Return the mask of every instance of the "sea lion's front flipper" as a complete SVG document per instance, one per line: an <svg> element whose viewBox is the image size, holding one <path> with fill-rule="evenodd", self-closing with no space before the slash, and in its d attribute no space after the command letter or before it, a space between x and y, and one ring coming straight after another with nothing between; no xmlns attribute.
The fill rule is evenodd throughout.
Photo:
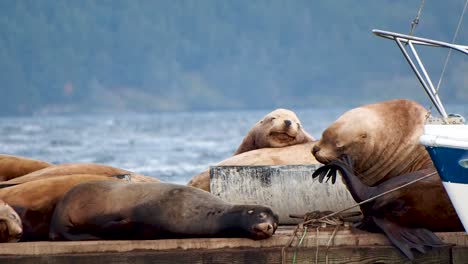
<svg viewBox="0 0 468 264"><path fill-rule="evenodd" d="M422 253L426 253L425 247L441 247L445 245L434 233L426 229L422 228L409 228L400 226L383 218L373 217L375 224L384 232L387 237L395 247L399 249L402 253L410 259L413 260L414 256L411 250L414 249Z"/></svg>
<svg viewBox="0 0 468 264"><path fill-rule="evenodd" d="M314 171L313 175L311 176L314 178L319 177L319 182L322 183L325 177L326 179L327 177L327 183L330 178L331 178L332 182L332 184L334 184L336 180L336 176L337 168L336 166L332 164L328 164L321 167Z"/></svg>
<svg viewBox="0 0 468 264"><path fill-rule="evenodd" d="M322 182L323 178L325 177L336 177L336 171L339 171L346 186L352 196L356 202L360 202L369 198L374 195L375 187L371 187L366 185L354 174L353 163L351 157L344 155L339 159L331 161L330 163L319 168L313 173L312 178L319 177L319 181ZM332 182L336 181L332 178ZM332 176L329 174L333 174Z"/></svg>

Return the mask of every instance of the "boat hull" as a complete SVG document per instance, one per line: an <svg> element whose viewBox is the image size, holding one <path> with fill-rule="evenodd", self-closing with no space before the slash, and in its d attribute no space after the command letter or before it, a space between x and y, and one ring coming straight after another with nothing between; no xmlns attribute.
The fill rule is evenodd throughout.
<svg viewBox="0 0 468 264"><path fill-rule="evenodd" d="M420 141L426 148L440 176L444 186L457 213L464 227L466 232L468 232L468 126L464 125L425 125L425 132Z"/></svg>

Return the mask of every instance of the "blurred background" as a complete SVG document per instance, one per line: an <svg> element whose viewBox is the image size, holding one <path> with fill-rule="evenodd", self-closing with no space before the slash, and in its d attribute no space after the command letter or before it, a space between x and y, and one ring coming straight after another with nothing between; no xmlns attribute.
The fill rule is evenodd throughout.
<svg viewBox="0 0 468 264"><path fill-rule="evenodd" d="M98 0L0 0L0 152L48 161L53 163L90 162L102 163L157 177L166 181L185 183L194 175L231 156L251 127L266 114L278 107L289 108L297 113L307 131L318 139L326 127L344 112L354 106L390 99L405 98L416 100L430 108L430 103L394 42L374 36L370 31L375 28L408 34L422 2L418 0L405 1L389 0L326 0L321 1L299 0ZM464 4L464 0L435 1L426 0L415 35L451 42ZM454 53L449 62L440 93L450 112L468 115L468 62L465 57ZM447 50L423 48L421 54L433 79L437 82L447 54ZM468 44L467 19L460 28L457 43Z"/></svg>
<svg viewBox="0 0 468 264"><path fill-rule="evenodd" d="M425 101L425 96L411 71L393 42L374 36L370 31L375 28L409 34L411 22L417 14L421 2L417 0L406 1L384 0L329 0L325 1L247 0L224 1L210 0L159 1L145 0L130 1L126 0L75 1L67 0L2 0L0 6L0 115L184 111L267 109L276 107L305 108L341 105L354 105L381 100L402 97ZM436 1L426 0L415 35L451 42L464 3L463 0ZM445 102L466 103L468 99L468 62L460 56L452 56L441 92ZM424 59L430 63L430 71L437 82L447 51L439 52L432 49ZM458 37L458 42L468 44L468 32L465 20Z"/></svg>

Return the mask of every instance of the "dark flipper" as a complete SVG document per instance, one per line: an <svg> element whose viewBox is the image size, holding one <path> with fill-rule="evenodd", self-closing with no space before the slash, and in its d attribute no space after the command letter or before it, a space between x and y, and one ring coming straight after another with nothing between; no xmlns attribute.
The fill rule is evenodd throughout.
<svg viewBox="0 0 468 264"><path fill-rule="evenodd" d="M312 176L313 178L318 177L321 183L325 177L332 177L332 183L334 183L336 176L336 172L339 171L350 193L356 202L360 202L367 199L372 196L375 187L371 187L366 185L362 183L358 177L354 174L353 169L353 164L352 160L348 155L343 155L340 160L336 160L332 161L328 164L321 167L314 172Z"/></svg>
<svg viewBox="0 0 468 264"><path fill-rule="evenodd" d="M336 177L337 167L332 164L328 164L321 167L314 171L313 175L311 176L314 178L319 177L319 182L322 183L325 177L327 178L327 182L331 179L333 185L336 181Z"/></svg>
<svg viewBox="0 0 468 264"><path fill-rule="evenodd" d="M433 248L436 247L441 247L445 245L435 234L428 230L423 228L409 228L400 226L383 218L373 217L374 223L384 232L387 237L395 247L399 249L402 253L410 259L413 260L414 256L411 250L414 249L422 253L426 253L425 247Z"/></svg>

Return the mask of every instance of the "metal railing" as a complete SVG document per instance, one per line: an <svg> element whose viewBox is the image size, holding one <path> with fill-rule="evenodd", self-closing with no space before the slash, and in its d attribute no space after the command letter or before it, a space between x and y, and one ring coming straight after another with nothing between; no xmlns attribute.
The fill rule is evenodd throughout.
<svg viewBox="0 0 468 264"><path fill-rule="evenodd" d="M428 74L424 65L420 58L415 46L420 45L453 49L462 53L468 56L468 46L455 44L423 38L392 32L375 29L372 32L378 36L393 40L394 40L412 69L434 105L445 120L448 116L447 113L438 95L438 92L434 86L433 82ZM409 51L410 51L413 56L411 58Z"/></svg>

